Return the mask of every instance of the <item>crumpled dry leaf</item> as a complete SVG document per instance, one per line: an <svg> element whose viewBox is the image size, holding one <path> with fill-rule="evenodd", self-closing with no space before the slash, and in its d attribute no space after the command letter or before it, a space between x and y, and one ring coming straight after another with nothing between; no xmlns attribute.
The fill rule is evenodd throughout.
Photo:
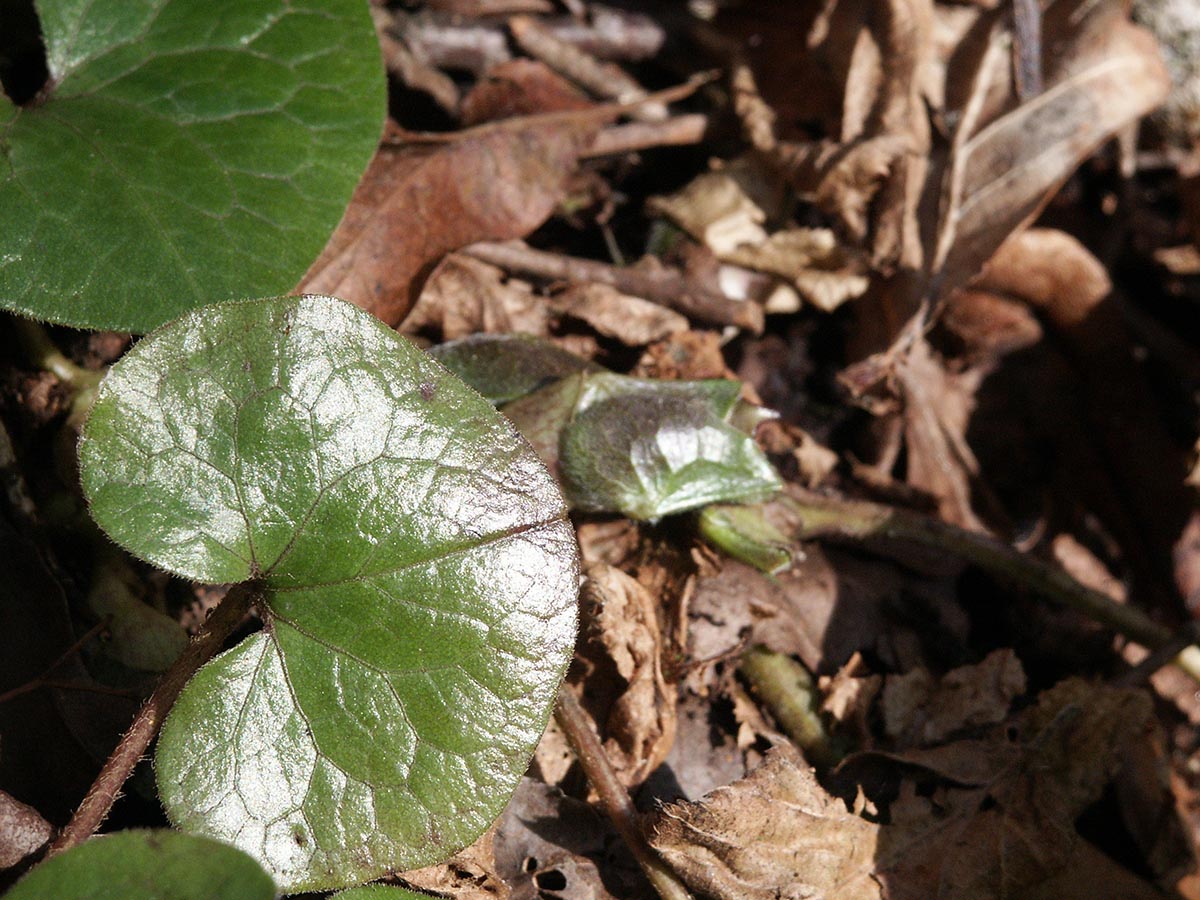
<svg viewBox="0 0 1200 900"><path fill-rule="evenodd" d="M508 900L512 895L508 882L497 874L497 866L494 854L494 839L495 827L486 832L473 844L442 863L416 870L406 871L397 875L407 886L457 900Z"/></svg>
<svg viewBox="0 0 1200 900"><path fill-rule="evenodd" d="M880 834L880 874L888 900L966 900L1026 896L1037 886L1064 872L1082 841L1073 824L1085 808L1096 801L1119 768L1124 748L1138 736L1153 712L1148 696L1139 691L1115 688L1069 679L1042 693L1033 707L997 730L990 741L969 741L938 748L941 772L958 771L957 786L941 786L921 797L909 786L891 806L892 824ZM935 755L931 750L900 755L911 762Z"/></svg>
<svg viewBox="0 0 1200 900"><path fill-rule="evenodd" d="M55 829L32 807L17 800L4 791L0 791L0 871L13 867L45 845L53 837Z"/></svg>
<svg viewBox="0 0 1200 900"><path fill-rule="evenodd" d="M979 472L979 465L966 439L967 430L975 405L975 395L985 374L977 368L951 373L922 336L914 340L907 354L897 362L894 373L903 400L904 437L907 454L906 480L909 485L939 499L939 514L945 520L972 530L987 531L972 507L973 488Z"/></svg>
<svg viewBox="0 0 1200 900"><path fill-rule="evenodd" d="M949 163L939 231L936 267L940 272L939 295L944 296L974 275L1009 235L1031 221L1079 163L1116 132L1154 109L1165 98L1171 82L1152 36L1129 22L1123 0L1056 0L1045 13L1043 24L1045 45L1055 47L1044 93L993 121L956 147Z"/></svg>
<svg viewBox="0 0 1200 900"><path fill-rule="evenodd" d="M654 198L647 204L651 209L669 218L704 245L723 263L773 275L784 280L806 300L826 312L830 312L848 300L861 295L869 284L861 265L840 244L831 230L819 228L788 228L769 234L762 226L768 216L747 190L746 182L752 173L743 167L700 175L675 194ZM772 296L773 311L781 311L782 299Z"/></svg>
<svg viewBox="0 0 1200 900"><path fill-rule="evenodd" d="M883 688L882 707L885 733L908 746L922 746L942 741L956 732L968 728L994 724L1006 719L1012 701L1025 691L1026 679L1020 661L1010 649L992 651L980 664L958 667L936 680L926 669L918 668L902 675L888 675Z"/></svg>
<svg viewBox="0 0 1200 900"><path fill-rule="evenodd" d="M586 578L581 595L585 637L576 653L591 665L584 681L584 702L598 724L604 748L620 780L629 788L638 785L664 760L675 738L677 692L674 685L668 685L663 675L661 634L657 610L658 600L636 580L615 567L596 562L585 566Z"/></svg>
<svg viewBox="0 0 1200 900"><path fill-rule="evenodd" d="M597 283L571 285L552 299L552 307L559 313L584 321L602 335L616 339L629 346L643 346L689 329L689 323L686 317L661 305L623 293L610 286Z"/></svg>
<svg viewBox="0 0 1200 900"><path fill-rule="evenodd" d="M433 327L446 341L479 333L548 335L549 312L545 301L534 294L528 283L507 279L503 270L465 255L452 253L439 263L427 280L415 305L398 329L411 334Z"/></svg>
<svg viewBox="0 0 1200 900"><path fill-rule="evenodd" d="M803 298L824 312L831 312L847 301L862 295L870 283L862 268L839 243L831 230L820 228L789 228L772 234L765 240L756 244L739 246L717 256L723 261L774 274L790 282Z"/></svg>
<svg viewBox="0 0 1200 900"><path fill-rule="evenodd" d="M830 721L836 734L851 734L853 745L860 749L868 749L872 743L870 717L874 703L883 687L884 676L870 673L860 653L856 651L846 663L832 676L822 676L817 683L824 696L820 712Z"/></svg>
<svg viewBox="0 0 1200 900"><path fill-rule="evenodd" d="M649 839L652 846L667 860L691 889L718 900L816 900L879 900L882 891L872 875L879 828L847 810L843 802L829 796L794 750L783 744L770 750L763 764L742 781L716 790L699 801L674 804L660 810Z"/></svg>
<svg viewBox="0 0 1200 900"><path fill-rule="evenodd" d="M525 236L548 218L564 193L578 153L589 142L600 121L580 119L517 128L508 123L463 133L456 139L444 144L384 143L369 166L338 229L298 286L296 291L336 295L350 301L394 325L413 307L428 270L446 253L477 241L514 239Z"/></svg>
<svg viewBox="0 0 1200 900"><path fill-rule="evenodd" d="M776 652L797 656L811 672L832 672L859 649L874 648L891 626L884 612L885 600L899 591L899 576L896 569L883 563L844 556L835 549L805 546L803 556L778 576L768 576L753 567L727 559L717 574L699 579L689 605L689 654L695 660L717 661L739 652L752 644L761 644ZM687 685L698 692L711 681L712 673L700 667L689 674Z"/></svg>
<svg viewBox="0 0 1200 900"><path fill-rule="evenodd" d="M739 181L728 171L717 171L700 175L674 194L651 198L647 203L648 208L669 218L698 241L718 255L732 251L742 244L759 244L767 238L767 233L762 226L766 219L764 210L751 199Z"/></svg>

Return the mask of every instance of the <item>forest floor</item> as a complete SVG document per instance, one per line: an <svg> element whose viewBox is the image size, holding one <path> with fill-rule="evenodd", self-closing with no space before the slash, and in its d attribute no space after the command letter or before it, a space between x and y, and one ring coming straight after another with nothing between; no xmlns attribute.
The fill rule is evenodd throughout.
<svg viewBox="0 0 1200 900"><path fill-rule="evenodd" d="M603 6L583 0L434 0L374 7L392 87L389 129L340 229L299 287L351 300L425 346L477 334L531 333L616 372L648 379L737 379L744 399L778 413L754 433L788 487L754 515L771 536L738 561L708 541L713 524L688 514L641 522L605 513L575 515L585 572L579 645L566 685L596 728L610 773L634 804L633 829L693 894L727 900L816 897L837 900L1200 898L1200 670L1193 617L1200 614L1200 472L1193 469L1200 410L1200 83L1182 46L1200 46L1200 23L1169 21L1166 3L1141 3L1138 25L1120 0L961 0L757 0ZM488 835L446 864L396 876L399 883L461 900L635 900L655 892L603 807L616 803L553 721L508 809ZM3 699L3 775L52 823L69 816L148 682L88 642L36 690ZM0 687L28 683L98 621L81 601L99 569L192 630L216 596L135 564L97 562L88 546L40 547L55 565L16 564L11 583L59 601L25 609L23 647L0 658ZM1 461L9 508L49 510L74 483L67 390L11 353L0 359L0 415L16 449ZM51 336L79 365L97 369L121 355L130 336L54 329ZM134 781L109 826L163 823ZM0 534L12 560L28 551L8 525ZM61 689L86 679L108 693Z"/></svg>

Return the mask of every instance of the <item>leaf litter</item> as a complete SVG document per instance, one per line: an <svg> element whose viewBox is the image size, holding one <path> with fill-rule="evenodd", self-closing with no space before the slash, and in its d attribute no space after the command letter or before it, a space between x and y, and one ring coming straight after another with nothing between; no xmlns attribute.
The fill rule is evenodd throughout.
<svg viewBox="0 0 1200 900"><path fill-rule="evenodd" d="M1186 116L1195 78L1178 61L1187 23L1164 27L1153 0L1042 2L1034 42L1014 31L1014 3L840 0L817 3L646 4L637 12L590 2L440 2L374 5L392 83L392 122L341 224L298 288L345 297L434 350L434 354L517 420L550 463L573 458L574 523L586 561L580 638L565 688L579 698L642 834L691 892L716 898L1200 897L1200 711L1194 679L1168 662L1189 643L1197 606L1196 471L1200 330L1196 326L1199 151ZM451 898L646 898L655 892L562 728L552 722L506 812L484 837L445 863L393 876L396 882ZM801 533L760 505L696 511L629 462L685 427L745 443L752 500L787 482L787 496L826 526ZM31 481L35 508L58 508L69 487L36 464L66 412L15 388L42 376L14 359L0 379L0 410ZM22 816L0 817L0 848L37 848L38 814L57 822L66 803L31 757L33 740L0 737L0 799ZM804 672L806 721L836 753L797 750L779 706L744 664L760 647ZM101 721L67 702L36 726L73 764L102 753ZM96 554L38 531L72 600L83 602ZM1061 600L1085 587L1156 625L1125 637ZM849 500L900 511L922 534L861 534L848 524ZM133 684L103 659L138 657L123 641L111 655L85 653L70 664L73 678ZM194 626L175 591L156 587L123 599ZM647 414L671 398L692 398L686 423ZM615 404L598 421L578 399L588 386ZM1004 545L1004 572L962 549ZM71 614L78 635L100 615L80 602ZM777 420L736 420L739 407L774 408ZM42 613L47 635L63 629L59 607ZM128 800L117 822L154 816ZM717 444L697 443L700 460L719 461ZM1038 573L1067 572L1056 594ZM503 363L482 348L507 343ZM738 497L696 490L702 502ZM6 493L7 520L22 507Z"/></svg>

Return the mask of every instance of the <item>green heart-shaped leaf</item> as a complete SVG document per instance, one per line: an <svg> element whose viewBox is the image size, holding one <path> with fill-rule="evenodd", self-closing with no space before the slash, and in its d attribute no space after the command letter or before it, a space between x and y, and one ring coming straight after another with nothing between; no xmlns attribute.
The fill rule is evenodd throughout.
<svg viewBox="0 0 1200 900"><path fill-rule="evenodd" d="M18 109L0 94L0 307L75 326L147 331L193 307L245 295L247 284L259 291L284 291L294 286L337 224L378 140L385 110L385 80L366 2L353 0L36 0L51 75L42 100Z"/></svg>
<svg viewBox="0 0 1200 900"><path fill-rule="evenodd" d="M5 896L5 900L189 900L270 900L277 895L273 881L253 859L239 850L210 839L166 831L125 831L91 840L38 865Z"/></svg>
<svg viewBox="0 0 1200 900"><path fill-rule="evenodd" d="M431 895L414 892L400 887L385 885L368 885L366 886L353 888L333 894L328 900L430 900Z"/></svg>
<svg viewBox="0 0 1200 900"><path fill-rule="evenodd" d="M160 793L172 820L184 829L222 838L256 856L288 891L344 886L442 859L479 836L505 805L542 733L574 642L577 565L574 538L558 488L527 444L478 394L365 312L330 298L304 297L227 304L192 313L145 339L113 367L101 388L80 446L81 476L97 522L116 540L141 557L189 577L216 582L256 579L263 591L264 630L205 666L183 691L160 736L156 763Z"/></svg>

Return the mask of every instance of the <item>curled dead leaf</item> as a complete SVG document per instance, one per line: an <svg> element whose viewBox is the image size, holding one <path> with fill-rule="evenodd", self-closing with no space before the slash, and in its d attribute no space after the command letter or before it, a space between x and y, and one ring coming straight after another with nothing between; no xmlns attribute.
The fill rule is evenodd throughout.
<svg viewBox="0 0 1200 900"><path fill-rule="evenodd" d="M662 641L657 609L658 601L642 584L618 569L602 563L590 563L585 570L587 578L581 593L587 638L577 652L593 666L586 680L585 700L599 725L606 753L625 786L638 785L664 760L674 740L676 721L676 689L663 678Z"/></svg>
<svg viewBox="0 0 1200 900"><path fill-rule="evenodd" d="M825 900L879 900L882 894L873 874L879 827L848 811L843 802L828 795L795 751L785 745L771 749L762 765L741 781L716 790L699 801L673 804L660 809L649 841L693 890L718 900L770 900L810 898Z"/></svg>
<svg viewBox="0 0 1200 900"><path fill-rule="evenodd" d="M1012 701L1025 691L1026 679L1020 661L1011 650L996 650L977 665L958 667L936 680L924 669L918 668L902 675L888 675L883 688L882 707L886 734L908 745L925 745L938 742L963 729L994 724L1006 719Z"/></svg>
<svg viewBox="0 0 1200 900"><path fill-rule="evenodd" d="M415 305L400 325L400 330L410 334L433 328L446 341L478 333L497 334L528 334L544 336L548 333L549 311L544 300L534 294L528 284L507 278L503 270L468 256L452 253L440 262L428 278Z"/></svg>
<svg viewBox="0 0 1200 900"><path fill-rule="evenodd" d="M553 298L553 306L558 312L586 322L603 335L614 338L629 346L643 346L687 330L689 326L688 320L680 314L661 305L621 292L610 286L597 283L572 285Z"/></svg>

